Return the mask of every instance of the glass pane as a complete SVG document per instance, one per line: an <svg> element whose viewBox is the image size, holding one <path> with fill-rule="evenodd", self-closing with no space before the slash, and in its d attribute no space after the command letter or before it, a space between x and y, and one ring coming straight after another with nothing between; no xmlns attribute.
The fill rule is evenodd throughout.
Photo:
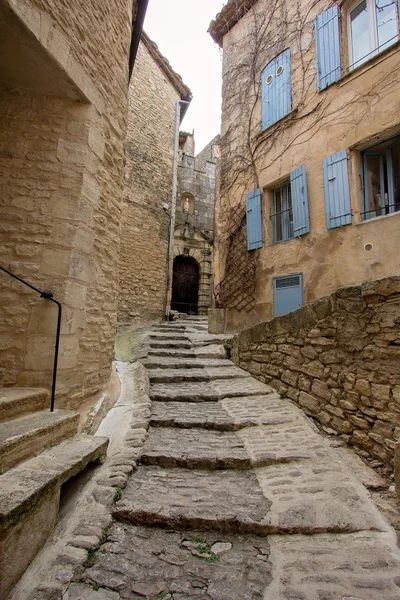
<svg viewBox="0 0 400 600"><path fill-rule="evenodd" d="M294 236L293 214L292 203L291 192L291 188L289 184L288 186L287 191L288 201L288 213L286 213L288 216L288 222L287 239L293 238Z"/></svg>
<svg viewBox="0 0 400 600"><path fill-rule="evenodd" d="M274 208L275 218L275 241L282 241L282 217L283 195L283 188L278 188L280 189L275 190L275 204Z"/></svg>
<svg viewBox="0 0 400 600"><path fill-rule="evenodd" d="M390 207L390 212L400 211L400 143L392 149L392 164L393 170L392 174L393 182L393 193L394 197L393 200L394 206Z"/></svg>
<svg viewBox="0 0 400 600"><path fill-rule="evenodd" d="M376 0L377 34L378 32L378 46L380 51L394 43L398 38L397 14L396 5L396 0Z"/></svg>
<svg viewBox="0 0 400 600"><path fill-rule="evenodd" d="M351 31L352 46L353 66L357 66L369 58L369 54L373 48L370 48L370 36L368 19L367 4L366 0L361 3L350 13Z"/></svg>
<svg viewBox="0 0 400 600"><path fill-rule="evenodd" d="M365 155L366 167L366 180L364 184L366 187L366 205L365 209L366 213L364 216L365 219L373 218L385 214L381 208L384 203L384 190L381 190L380 163L381 156L379 155Z"/></svg>

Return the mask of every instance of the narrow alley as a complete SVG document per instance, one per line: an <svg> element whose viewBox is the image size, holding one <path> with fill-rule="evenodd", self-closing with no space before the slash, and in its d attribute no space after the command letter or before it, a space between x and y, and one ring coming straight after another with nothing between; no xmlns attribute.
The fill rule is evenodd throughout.
<svg viewBox="0 0 400 600"><path fill-rule="evenodd" d="M102 544L91 555L91 561L63 596L65 600L161 599L167 600L368 600L400 598L400 556L395 533L375 506L358 477L356 465L341 455L294 404L234 365L226 357L221 336L209 336L205 319L200 317L153 327L148 358L144 361L150 378L152 402L148 436L140 451L137 470L131 475L121 497L114 506L113 521ZM378 477L371 469L370 478Z"/></svg>

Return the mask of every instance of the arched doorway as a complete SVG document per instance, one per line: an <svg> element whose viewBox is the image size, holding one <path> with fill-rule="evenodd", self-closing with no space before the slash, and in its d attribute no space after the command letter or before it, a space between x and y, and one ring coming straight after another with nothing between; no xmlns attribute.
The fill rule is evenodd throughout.
<svg viewBox="0 0 400 600"><path fill-rule="evenodd" d="M173 267L173 274L172 291L171 310L176 310L183 313L190 314L197 314L198 310L199 271L198 263L193 258L185 256L178 256L174 258Z"/></svg>

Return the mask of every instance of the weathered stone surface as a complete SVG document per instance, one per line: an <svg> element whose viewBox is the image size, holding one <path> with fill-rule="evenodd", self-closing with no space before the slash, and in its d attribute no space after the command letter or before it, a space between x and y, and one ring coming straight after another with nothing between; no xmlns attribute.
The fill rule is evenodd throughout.
<svg viewBox="0 0 400 600"><path fill-rule="evenodd" d="M165 401L169 400L182 401L216 401L226 397L247 396L261 394L276 393L270 387L258 381L251 378L233 378L229 380L216 380L208 382L179 383L175 384L152 384L150 392L150 396L152 400Z"/></svg>
<svg viewBox="0 0 400 600"><path fill-rule="evenodd" d="M171 382L175 383L185 381L207 381L219 379L228 379L240 377L250 377L249 373L246 371L232 366L227 367L216 367L202 368L180 369L151 369L149 373L149 378L152 383L167 383Z"/></svg>
<svg viewBox="0 0 400 600"><path fill-rule="evenodd" d="M400 592L397 581L399 554L391 534L365 531L345 535L325 534L314 536L269 536L271 547L270 560L274 566L272 583L266 590L264 600L319 600L323 599L346 600L375 600L380 597L390 600L399 600Z"/></svg>
<svg viewBox="0 0 400 600"><path fill-rule="evenodd" d="M158 467L140 467L128 482L127 488L123 491L122 500L117 503L113 512L115 518L135 524L143 524L160 526L166 528L196 527L201 529L228 532L259 533L269 531L262 526L262 521L269 511L270 503L263 495L254 474L248 472L223 470L216 473L205 471L195 471L177 468L169 470Z"/></svg>
<svg viewBox="0 0 400 600"><path fill-rule="evenodd" d="M183 467L193 469L221 469L234 468L238 469L251 468L250 459L242 440L233 433L216 431L206 431L194 428L186 429L175 429L163 427L149 430L149 438L143 447L140 462L146 465L158 465L164 467Z"/></svg>
<svg viewBox="0 0 400 600"><path fill-rule="evenodd" d="M86 571L83 577L88 586L95 584L115 590L124 598L135 600L141 598L152 600L157 598L182 600L192 598L203 600L228 600L261 599L263 592L270 582L272 565L269 560L269 539L243 535L239 537L226 534L215 534L196 530L167 532L159 529L140 527L117 523L111 528L108 540L97 553L94 565Z"/></svg>
<svg viewBox="0 0 400 600"><path fill-rule="evenodd" d="M63 595L63 600L119 600L120 597L118 593L105 589L101 589L95 590L92 585L87 585L80 583L73 583L68 587L67 592Z"/></svg>

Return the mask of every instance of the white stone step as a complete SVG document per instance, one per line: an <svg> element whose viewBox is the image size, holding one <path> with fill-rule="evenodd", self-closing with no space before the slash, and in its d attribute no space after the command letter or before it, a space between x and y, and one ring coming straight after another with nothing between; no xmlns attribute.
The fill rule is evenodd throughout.
<svg viewBox="0 0 400 600"><path fill-rule="evenodd" d="M51 447L76 434L79 421L79 413L63 410L57 410L53 412L43 411L34 413L0 424L0 474L22 461L38 454L47 448Z"/></svg>
<svg viewBox="0 0 400 600"><path fill-rule="evenodd" d="M87 436L82 434L60 444L17 466L0 476L0 598L6 598L11 588L15 584L44 543L57 522L61 485L84 469L89 463L100 460L105 456L108 444L108 438Z"/></svg>
<svg viewBox="0 0 400 600"><path fill-rule="evenodd" d="M0 421L3 421L25 413L41 410L50 405L50 394L46 389L34 388L8 387L10 388L0 388Z"/></svg>

